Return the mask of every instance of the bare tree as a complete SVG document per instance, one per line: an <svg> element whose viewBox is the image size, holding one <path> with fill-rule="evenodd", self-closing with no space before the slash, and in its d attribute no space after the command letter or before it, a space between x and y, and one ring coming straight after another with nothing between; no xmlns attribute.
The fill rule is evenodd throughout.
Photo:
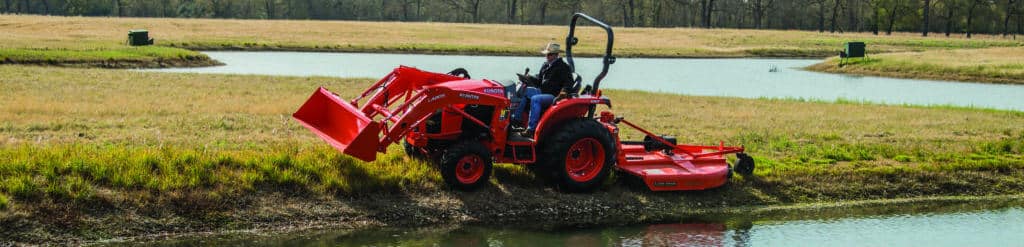
<svg viewBox="0 0 1024 247"><path fill-rule="evenodd" d="M830 20L831 22L830 26L830 30L831 34L836 32L837 23L837 19L839 11L841 0L833 0L833 4L831 16Z"/></svg>
<svg viewBox="0 0 1024 247"><path fill-rule="evenodd" d="M945 0L944 2L946 13L944 17L945 21L945 37L949 37L952 31L954 21L953 17L956 10L958 6L955 0Z"/></svg>
<svg viewBox="0 0 1024 247"><path fill-rule="evenodd" d="M481 0L448 0L449 5L456 9L457 9L470 15L473 23L479 22L479 12Z"/></svg>
<svg viewBox="0 0 1024 247"><path fill-rule="evenodd" d="M931 0L924 0L923 9L923 21L921 29L922 35L923 36L928 37L930 12Z"/></svg>
<svg viewBox="0 0 1024 247"><path fill-rule="evenodd" d="M1014 10L1015 10L1014 6L1015 0L1006 0L1006 11L1005 16L1003 22L1003 37L1004 37L1008 36L1009 32L1009 22L1010 18L1014 15Z"/></svg>
<svg viewBox="0 0 1024 247"><path fill-rule="evenodd" d="M544 0L541 0L539 6L540 24L542 25L546 24L546 14L548 7L548 1Z"/></svg>
<svg viewBox="0 0 1024 247"><path fill-rule="evenodd" d="M123 0L114 0L115 8L117 12L117 16L121 17L124 16L125 16L125 9Z"/></svg>
<svg viewBox="0 0 1024 247"><path fill-rule="evenodd" d="M623 17L623 26L627 26L635 25L633 20L635 11L634 10L635 5L634 4L634 0L621 0L620 3L621 8Z"/></svg>
<svg viewBox="0 0 1024 247"><path fill-rule="evenodd" d="M1016 23L1017 25L1017 34L1024 34L1024 14L1018 12L1017 16L1018 18ZM1018 7L1022 10L1024 10L1024 1L1018 1Z"/></svg>
<svg viewBox="0 0 1024 247"><path fill-rule="evenodd" d="M972 36L973 20L975 16L975 10L980 6L988 3L988 0L971 0L966 21L966 38L971 38Z"/></svg>
<svg viewBox="0 0 1024 247"><path fill-rule="evenodd" d="M817 24L819 33L820 32L824 32L825 18L825 6L826 0L812 0L810 1L818 5L818 26Z"/></svg>
<svg viewBox="0 0 1024 247"><path fill-rule="evenodd" d="M701 14L702 26L705 28L712 28L712 21L713 13L715 10L715 0L701 0Z"/></svg>
<svg viewBox="0 0 1024 247"><path fill-rule="evenodd" d="M752 10L754 26L755 29L762 29L763 25L762 23L767 9L771 7L775 0L752 0L753 10Z"/></svg>
<svg viewBox="0 0 1024 247"><path fill-rule="evenodd" d="M275 13L276 5L275 0L265 0L265 8L266 14L268 19L274 19L275 17Z"/></svg>
<svg viewBox="0 0 1024 247"><path fill-rule="evenodd" d="M891 0L891 5L888 10L889 10L888 15L888 26L886 31L886 35L890 35L893 31L895 25L895 21L903 12L904 6L900 0Z"/></svg>
<svg viewBox="0 0 1024 247"><path fill-rule="evenodd" d="M858 0L847 0L846 5L847 14L848 22L847 24L848 26L847 30L852 31L860 31L857 17L857 6Z"/></svg>
<svg viewBox="0 0 1024 247"><path fill-rule="evenodd" d="M510 24L516 22L516 18L517 12L516 14L517 6L517 0L510 0L508 1L507 10L507 15L508 13L507 22Z"/></svg>

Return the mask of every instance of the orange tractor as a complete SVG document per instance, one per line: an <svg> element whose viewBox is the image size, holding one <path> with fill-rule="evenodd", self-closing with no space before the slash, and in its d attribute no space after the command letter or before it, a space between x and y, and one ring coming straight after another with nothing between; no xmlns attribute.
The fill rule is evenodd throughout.
<svg viewBox="0 0 1024 247"><path fill-rule="evenodd" d="M384 153L389 145L402 141L407 155L428 159L436 163L445 182L458 189L470 190L487 183L494 163L510 163L524 165L565 191L590 191L600 186L612 170L639 177L650 190L701 190L722 186L736 172L747 176L754 171L753 159L743 153L744 147L690 145L680 144L672 137L656 135L606 110L594 114L599 104L611 108L611 99L601 95L599 85L616 58L612 56L613 34L610 25L578 12L572 18L565 48L568 64L575 69L571 48L579 42L574 35L577 20L583 18L603 28L608 35L602 70L590 85L580 90L581 78L577 75L573 93L538 114L543 114L533 136L521 136L513 133L515 124L510 113L518 103L515 95L525 87L524 83L506 86L493 80L469 78L468 73L437 73L401 66L374 84L353 100L347 101L321 87L292 115L295 119L341 152L365 161L374 161L378 152ZM619 139L619 130L624 125L646 134L643 141L624 141ZM736 153L736 168L727 163L725 155Z"/></svg>

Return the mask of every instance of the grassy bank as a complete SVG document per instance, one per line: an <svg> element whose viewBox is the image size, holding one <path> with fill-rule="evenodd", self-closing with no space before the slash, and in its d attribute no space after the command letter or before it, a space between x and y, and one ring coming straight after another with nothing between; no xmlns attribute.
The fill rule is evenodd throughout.
<svg viewBox="0 0 1024 247"><path fill-rule="evenodd" d="M276 20L240 20L66 17L0 15L0 28L6 35L0 38L0 48L17 49L60 49L83 50L82 46L101 44L105 46L123 43L128 29L141 28L149 29L159 45L198 50L280 50L303 51L426 53L461 54L535 55L545 42L562 42L567 31L565 25L539 26L484 24L328 21ZM846 41L863 41L869 44L869 53L920 51L938 49L1019 46L1023 42L995 37L979 36L975 39L924 37L910 33L898 33L891 36L878 36L867 33L848 33L838 34L798 31L676 28L620 28L616 30L616 54L620 56L667 57L824 57L836 54ZM582 41L577 51L583 54L596 55L603 51L604 32L595 28L584 28L579 33Z"/></svg>
<svg viewBox="0 0 1024 247"><path fill-rule="evenodd" d="M859 58L852 59L840 67L838 58L832 58L808 68L817 71L906 78L920 78L957 81L971 81L999 83L1024 84L1024 47L1005 47L999 48L944 50L937 50L918 52L896 53L873 55L863 59Z"/></svg>
<svg viewBox="0 0 1024 247"><path fill-rule="evenodd" d="M80 67L119 68L155 68L178 67L192 67L220 65L220 63L211 59L205 55L198 52L177 48L156 46L134 47L124 47L110 46L110 47L91 49L92 50L72 48L48 49L0 48L0 64L26 64L50 66Z"/></svg>
<svg viewBox="0 0 1024 247"><path fill-rule="evenodd" d="M0 64L24 64L71 67L131 68L192 67L218 65L219 63L198 52L186 49L167 46L150 46L130 47L125 44L129 28L123 28L114 26L94 27L88 20L78 23L63 22L61 17L0 15L0 32L5 33L0 39ZM111 29L101 34L93 33L98 29Z"/></svg>
<svg viewBox="0 0 1024 247"><path fill-rule="evenodd" d="M552 211L570 224L639 222L674 217L677 209L902 198L922 196L1015 194L1024 188L1024 113L1017 112L938 107L934 108L684 96L628 91L608 91L617 114L660 133L675 135L687 143L729 143L745 145L759 165L754 177L739 178L723 189L693 193L652 193L622 185L617 179L597 193L588 195L563 194L549 190L522 167L509 165L496 166L493 186L473 194L448 191L433 166L404 157L396 146L371 164L339 154L289 117L317 86L323 85L349 98L374 80L356 79L150 73L91 69L13 66L0 66L0 129L0 223L0 235L20 241L87 240L148 233L202 231L256 227L316 219L362 224L366 222L398 225L472 221L495 224L553 219L534 208L557 206ZM601 219L579 218L576 205L603 213ZM676 107L649 108L652 100ZM623 132L624 139L639 139L640 133Z"/></svg>

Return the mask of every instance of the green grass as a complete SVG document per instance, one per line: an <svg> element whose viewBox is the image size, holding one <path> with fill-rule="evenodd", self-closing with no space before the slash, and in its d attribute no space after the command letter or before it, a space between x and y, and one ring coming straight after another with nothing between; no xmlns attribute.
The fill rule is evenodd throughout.
<svg viewBox="0 0 1024 247"><path fill-rule="evenodd" d="M324 85L349 99L375 79L356 79L148 73L143 72L13 66L0 67L0 126L0 157L7 159L0 167L0 192L21 205L50 200L74 204L89 204L127 197L145 201L171 197L208 206L256 192L285 190L313 196L363 195L382 192L401 193L447 190L432 165L405 157L396 144L374 162L361 162L335 151L289 117L317 86ZM1024 112L947 107L910 107L875 105L852 101L829 103L795 100L767 100L685 96L631 91L608 90L605 94L615 101L615 113L659 133L678 136L681 142L713 144L721 140L728 144L744 145L759 165L755 178L739 178L725 194L762 195L756 200L785 202L877 198L898 196L1003 193L1024 186L1021 171L1024 165ZM498 186L533 186L537 181L524 168L513 165L497 165L493 182ZM641 139L640 133L624 130L621 134L624 140ZM680 107L650 108L651 100Z"/></svg>
<svg viewBox="0 0 1024 247"><path fill-rule="evenodd" d="M124 68L153 67L186 67L215 65L219 63L214 61L204 54L197 52L179 48L156 46L126 47L116 47L89 49L79 48L0 48L0 64L28 64L85 67Z"/></svg>
<svg viewBox="0 0 1024 247"><path fill-rule="evenodd" d="M0 211L5 210L9 207L9 200L10 200L8 196L4 194L0 194Z"/></svg>
<svg viewBox="0 0 1024 247"><path fill-rule="evenodd" d="M89 62L100 62L113 60L122 61L151 61L160 59L175 60L188 60L209 59L204 55L197 52L177 48L154 46L126 47L112 47L108 49L81 50L59 49L20 49L0 48L0 60L7 61L14 61L28 63L53 63L70 62L74 63Z"/></svg>

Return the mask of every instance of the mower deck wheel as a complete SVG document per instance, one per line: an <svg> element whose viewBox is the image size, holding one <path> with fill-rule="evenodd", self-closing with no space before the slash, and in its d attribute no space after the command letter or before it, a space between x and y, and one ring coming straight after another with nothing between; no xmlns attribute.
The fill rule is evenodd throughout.
<svg viewBox="0 0 1024 247"><path fill-rule="evenodd" d="M751 176L755 168L755 164L753 158L748 155L744 153L736 153L737 160L736 165L734 169L735 172L740 174L744 176Z"/></svg>

